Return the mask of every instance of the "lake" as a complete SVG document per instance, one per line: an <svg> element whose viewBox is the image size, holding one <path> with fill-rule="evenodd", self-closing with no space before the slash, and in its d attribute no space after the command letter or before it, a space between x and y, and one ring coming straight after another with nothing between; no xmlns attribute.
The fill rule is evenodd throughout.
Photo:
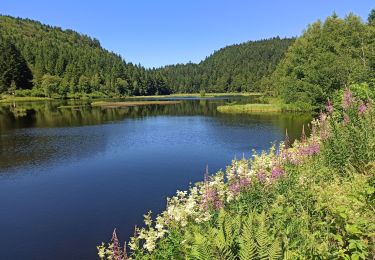
<svg viewBox="0 0 375 260"><path fill-rule="evenodd" d="M238 115L222 114L216 111L216 106L230 102L248 102L251 97L222 97L218 98L169 98L168 100L182 100L180 104L104 109L90 106L86 101L52 101L6 104L0 104L0 259L97 259L96 246L102 241L109 241L115 226L122 242L134 232L134 226L142 224L143 216L149 209L156 213L165 207L166 197L174 195L175 191L185 189L192 183L202 180L207 164L211 174L223 168L235 157L250 156L252 149L259 151L270 147L272 141L283 140L286 127L291 139L299 137L303 125L311 120L311 115L289 114ZM79 107L61 107L68 105L79 105Z"/></svg>

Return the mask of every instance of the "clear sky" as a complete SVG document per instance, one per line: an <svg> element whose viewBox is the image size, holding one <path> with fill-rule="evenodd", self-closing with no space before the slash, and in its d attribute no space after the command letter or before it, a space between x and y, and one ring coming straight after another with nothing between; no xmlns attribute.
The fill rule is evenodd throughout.
<svg viewBox="0 0 375 260"><path fill-rule="evenodd" d="M375 0L260 0L256 1L248 0L105 0L90 0L0 0L0 13L3 14L38 20L44 23L71 29L99 39L103 47L109 50L120 54L127 62L139 63L147 67L156 67L169 64L184 63L189 61L198 62L216 50L227 45L276 36L297 36L305 29L308 24L332 14L334 10L340 17L352 12L366 20L371 9L375 7Z"/></svg>

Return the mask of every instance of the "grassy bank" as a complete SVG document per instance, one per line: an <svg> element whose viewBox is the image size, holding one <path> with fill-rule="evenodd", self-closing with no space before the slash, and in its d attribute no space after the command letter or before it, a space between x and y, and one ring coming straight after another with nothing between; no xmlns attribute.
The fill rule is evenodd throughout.
<svg viewBox="0 0 375 260"><path fill-rule="evenodd" d="M21 102L26 102L39 101L52 100L51 98L43 97L18 97L10 96L6 96L1 99L0 98L0 103L4 103Z"/></svg>
<svg viewBox="0 0 375 260"><path fill-rule="evenodd" d="M245 96L243 97L250 96L262 96L263 94L264 93L256 92L232 92L228 93L181 93L177 93L168 95L164 95L144 96L132 96L128 98L155 98L182 97L195 97L199 98L203 97L205 98L216 97L235 96Z"/></svg>
<svg viewBox="0 0 375 260"><path fill-rule="evenodd" d="M218 106L217 109L219 112L226 113L230 113L239 114L244 113L265 112L282 112L282 106L274 104L244 104L242 105L228 105Z"/></svg>
<svg viewBox="0 0 375 260"><path fill-rule="evenodd" d="M217 108L218 111L224 113L242 114L251 113L267 113L290 112L307 112L312 111L316 108L308 104L299 102L299 103L290 104L286 104L280 99L262 96L259 101L266 103L242 104L231 104L219 106Z"/></svg>
<svg viewBox="0 0 375 260"><path fill-rule="evenodd" d="M115 102L99 101L97 102L93 102L92 101L91 106L95 107L110 108L129 107L135 106L154 105L169 105L178 104L182 102L180 101L135 101Z"/></svg>
<svg viewBox="0 0 375 260"><path fill-rule="evenodd" d="M234 160L225 170L212 175L207 170L203 181L191 186L189 191L178 191L175 197L167 199L167 208L153 220L150 213L145 215L145 227L136 229L129 245L131 259L372 259L375 255L375 210L375 111L372 107L373 102L353 97L350 91L346 91L341 106L328 104L326 114L322 113L319 118L311 122L311 136L307 137L302 132L301 139L291 145L288 138L278 146L273 146L269 152L256 153L249 159ZM124 251L121 247L116 232L114 232L110 243L97 246L100 259L126 259Z"/></svg>
<svg viewBox="0 0 375 260"><path fill-rule="evenodd" d="M137 99L144 98L149 98L147 99L154 98L156 99L161 98L165 98L188 97L194 97L201 98L201 97L208 98L213 97L236 96L261 96L264 94L255 92L251 93L208 93L204 94L200 93L195 93L185 94L187 93L180 94L176 93L176 94L165 95L143 96L107 96L101 93L83 94L79 93L75 94L70 94L64 98L66 99L82 100L105 98L112 98L116 99L123 98ZM35 101L51 100L58 99L62 99L63 97L56 95L50 98L48 97L21 96L20 96L5 95L0 98L0 103Z"/></svg>

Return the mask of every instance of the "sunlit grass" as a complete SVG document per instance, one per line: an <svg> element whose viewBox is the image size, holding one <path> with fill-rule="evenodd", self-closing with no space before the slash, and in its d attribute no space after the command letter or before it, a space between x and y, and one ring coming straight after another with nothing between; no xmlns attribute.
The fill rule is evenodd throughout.
<svg viewBox="0 0 375 260"><path fill-rule="evenodd" d="M4 96L1 100L0 98L0 103L20 102L35 101L40 101L51 100L51 98L43 97L20 97L8 96Z"/></svg>
<svg viewBox="0 0 375 260"><path fill-rule="evenodd" d="M236 105L228 105L218 106L217 109L219 112L226 113L244 113L263 112L282 112L283 110L281 105L275 104L246 104L240 105L242 104L238 104Z"/></svg>
<svg viewBox="0 0 375 260"><path fill-rule="evenodd" d="M178 104L182 102L180 101L136 101L116 102L111 102L103 101L99 101L97 102L93 102L92 101L91 106L96 107L109 108L128 107L136 106L153 105L169 105Z"/></svg>
<svg viewBox="0 0 375 260"><path fill-rule="evenodd" d="M232 92L228 93L206 93L203 95L200 93L177 93L168 95L164 95L144 96L133 96L128 98L159 98L178 97L206 97L204 98L215 97L234 96L262 96L263 94L264 93L256 92L245 92L241 93L237 92Z"/></svg>
<svg viewBox="0 0 375 260"><path fill-rule="evenodd" d="M264 96L259 98L259 102L266 102L264 103L240 104L229 104L216 107L218 111L224 113L242 114L249 113L269 113L292 112L307 112L312 111L316 108L309 104L300 102L291 104L285 104L281 99Z"/></svg>

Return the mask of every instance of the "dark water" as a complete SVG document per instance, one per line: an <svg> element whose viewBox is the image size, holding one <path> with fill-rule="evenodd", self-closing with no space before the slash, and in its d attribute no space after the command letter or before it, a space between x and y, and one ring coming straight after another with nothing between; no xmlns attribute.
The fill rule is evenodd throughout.
<svg viewBox="0 0 375 260"><path fill-rule="evenodd" d="M172 196L177 189L186 189L190 182L201 181L207 163L211 173L226 166L235 157L249 156L252 149L267 149L274 140L282 140L286 127L291 138L299 136L302 125L310 121L310 115L277 114L269 115L226 115L216 112L216 106L231 101L235 98L195 99L190 98L177 105L159 105L114 109L92 108L83 102L78 103L80 108L57 108L73 102L44 102L0 105L0 259L96 259L96 245L102 241L110 239L113 228L117 228L121 240L127 239L134 229L134 224L142 224L142 215L148 211L158 212L165 207L166 196ZM240 98L236 102L246 102Z"/></svg>

